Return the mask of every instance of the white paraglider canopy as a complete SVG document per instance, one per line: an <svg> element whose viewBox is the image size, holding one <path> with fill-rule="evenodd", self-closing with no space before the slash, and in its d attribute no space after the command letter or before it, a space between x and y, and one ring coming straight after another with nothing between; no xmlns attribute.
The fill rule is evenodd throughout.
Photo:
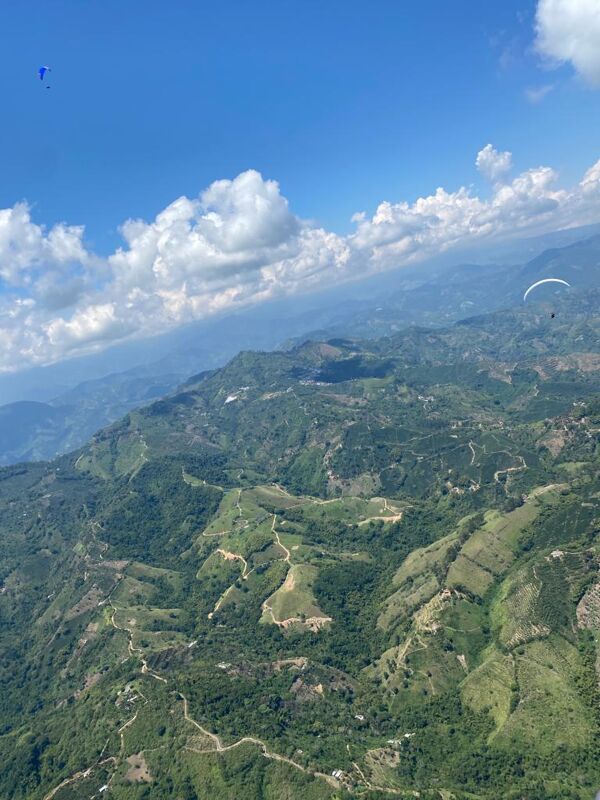
<svg viewBox="0 0 600 800"><path fill-rule="evenodd" d="M546 278L536 282L529 286L525 292L523 297L523 301L525 301L532 290L539 286L543 284L549 283L558 283L570 287L570 284L566 281L562 279L558 278Z"/></svg>

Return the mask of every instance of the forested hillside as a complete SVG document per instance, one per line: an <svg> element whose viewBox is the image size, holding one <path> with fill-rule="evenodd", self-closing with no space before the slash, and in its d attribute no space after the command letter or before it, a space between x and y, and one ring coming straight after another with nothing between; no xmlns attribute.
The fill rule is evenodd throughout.
<svg viewBox="0 0 600 800"><path fill-rule="evenodd" d="M176 394L154 403L100 432L80 451L49 463L13 465L0 471L0 759L0 796L17 800L284 798L529 798L591 798L600 786L600 461L600 295L593 291L544 305L483 315L437 331L419 328L367 342L341 338L305 343L287 352L238 354L224 369L191 378Z"/></svg>

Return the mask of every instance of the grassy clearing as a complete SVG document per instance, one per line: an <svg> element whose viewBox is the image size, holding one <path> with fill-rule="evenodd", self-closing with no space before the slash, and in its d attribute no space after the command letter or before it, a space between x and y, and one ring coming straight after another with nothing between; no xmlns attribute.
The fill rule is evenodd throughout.
<svg viewBox="0 0 600 800"><path fill-rule="evenodd" d="M141 467L145 462L148 449L144 439L137 430L129 429L116 439L112 441L106 438L93 439L76 462L76 468L81 471L86 471L102 479L107 480L114 476L131 474Z"/></svg>
<svg viewBox="0 0 600 800"><path fill-rule="evenodd" d="M490 738L490 742L506 722L510 714L511 706L512 688L515 672L512 657L501 653L493 648L485 661L466 677L461 686L461 692L464 702L476 712L489 712L493 719L496 727Z"/></svg>
<svg viewBox="0 0 600 800"><path fill-rule="evenodd" d="M154 652L158 652L167 648L187 645L188 641L184 634L174 631L164 631L132 630L131 637L134 647L141 649L146 653Z"/></svg>
<svg viewBox="0 0 600 800"><path fill-rule="evenodd" d="M149 603L154 595L156 591L155 587L148 582L139 580L130 576L125 576L112 594L112 599L116 605L128 606L131 605Z"/></svg>
<svg viewBox="0 0 600 800"><path fill-rule="evenodd" d="M250 524L244 529L237 529L219 538L218 544L222 549L239 554L248 560L253 553L257 553L272 545L273 541L272 525L273 519L271 515L258 523L254 522Z"/></svg>
<svg viewBox="0 0 600 800"><path fill-rule="evenodd" d="M396 501L391 501L381 497L374 497L369 500L350 496L325 501L313 499L310 503L303 504L302 513L308 524L312 520L329 520L350 525L359 525L378 520L385 522L399 521L406 505Z"/></svg>
<svg viewBox="0 0 600 800"><path fill-rule="evenodd" d="M448 587L458 589L464 588L475 595L483 597L494 582L494 575L484 568L476 564L461 553L451 565L447 574L446 583Z"/></svg>
<svg viewBox="0 0 600 800"><path fill-rule="evenodd" d="M272 485L262 485L249 490L248 494L252 497L259 506L265 505L277 511L280 511L310 502L310 499L302 496L297 496L290 494L280 486Z"/></svg>
<svg viewBox="0 0 600 800"><path fill-rule="evenodd" d="M182 469L182 478L188 485L193 486L199 487L210 486L219 490L224 491L222 487L217 485L213 483L209 483L206 479L196 477L192 475L183 468Z"/></svg>
<svg viewBox="0 0 600 800"><path fill-rule="evenodd" d="M137 562L133 562L125 568L125 573L127 577L132 578L153 588L156 585L162 585L167 584L172 591L176 592L180 590L184 582L184 578L182 574L174 570L158 568Z"/></svg>
<svg viewBox="0 0 600 800"><path fill-rule="evenodd" d="M447 577L447 585L454 588L464 588L480 597L484 596L496 578L509 568L514 559L521 533L540 513L542 502L548 502L554 496L550 487L543 487L531 493L527 501L521 506L505 514L495 511L486 512L484 525L472 534L461 549L460 553L449 569Z"/></svg>
<svg viewBox="0 0 600 800"><path fill-rule="evenodd" d="M324 617L323 613L317 604L313 592L313 585L318 573L318 569L308 565L294 565L289 569L286 579L281 587L266 601L264 606L263 621L280 623L292 619L307 620L305 619Z"/></svg>
<svg viewBox="0 0 600 800"><path fill-rule="evenodd" d="M458 537L457 533L453 533L424 548L419 548L415 550L407 557L394 576L393 581L394 585L402 585L407 579L415 577L430 570L433 565L442 563L446 557L449 550L456 541Z"/></svg>
<svg viewBox="0 0 600 800"><path fill-rule="evenodd" d="M180 574L177 571L168 569L154 567L140 562L131 562L126 569L126 573L132 577L144 579L145 578L151 578L149 579L164 577L174 580L178 578Z"/></svg>
<svg viewBox="0 0 600 800"><path fill-rule="evenodd" d="M509 545L498 536L495 531L488 531L484 530L475 535L465 543L460 554L493 574L497 575L505 571L512 562L513 554Z"/></svg>
<svg viewBox="0 0 600 800"><path fill-rule="evenodd" d="M224 559L216 550L208 556L208 557L199 569L196 575L196 579L202 582L207 588L212 584L217 585L222 584L227 585L236 580L241 573L242 567L241 562Z"/></svg>
<svg viewBox="0 0 600 800"><path fill-rule="evenodd" d="M118 448L118 454L114 461L113 471L118 475L127 475L136 472L146 461L148 448L144 440L136 435L133 439L128 439L124 446Z"/></svg>
<svg viewBox="0 0 600 800"><path fill-rule="evenodd" d="M125 609L120 609L116 611L114 616L117 626L132 629L154 631L163 629L167 629L176 624L182 613L182 610L178 608L156 608L145 606L130 606Z"/></svg>
<svg viewBox="0 0 600 800"><path fill-rule="evenodd" d="M240 527L248 522L242 518L240 499L241 497L241 490L236 489L226 492L222 499L215 516L208 525L202 532L202 536L218 536L233 530L236 526Z"/></svg>
<svg viewBox="0 0 600 800"><path fill-rule="evenodd" d="M269 513L259 506L252 490L233 489L226 492L223 497L215 515L209 524L202 532L202 537L221 536L227 533L234 533L243 531L253 524L259 524L269 517Z"/></svg>

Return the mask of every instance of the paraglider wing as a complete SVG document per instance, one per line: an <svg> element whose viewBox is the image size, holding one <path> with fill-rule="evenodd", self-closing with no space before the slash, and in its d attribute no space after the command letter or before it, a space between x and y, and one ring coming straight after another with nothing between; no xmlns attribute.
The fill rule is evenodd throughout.
<svg viewBox="0 0 600 800"><path fill-rule="evenodd" d="M561 284L570 287L570 284L566 281L562 279L558 278L545 278L534 283L526 290L523 297L523 301L525 301L532 290L541 285L546 283L553 282Z"/></svg>
<svg viewBox="0 0 600 800"><path fill-rule="evenodd" d="M43 82L46 72L48 72L52 70L47 66L41 66L38 70L39 79Z"/></svg>

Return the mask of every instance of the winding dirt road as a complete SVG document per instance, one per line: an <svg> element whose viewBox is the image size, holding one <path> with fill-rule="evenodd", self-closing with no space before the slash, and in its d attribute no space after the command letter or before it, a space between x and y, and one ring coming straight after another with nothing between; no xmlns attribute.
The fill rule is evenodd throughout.
<svg viewBox="0 0 600 800"><path fill-rule="evenodd" d="M308 768L289 758L281 755L270 750L265 742L255 737L245 736L226 746L218 735L207 730L189 715L189 701L179 690L174 691L182 701L184 719L200 731L202 735L214 743L214 747L201 750L185 746L187 751L199 754L224 753L245 744L252 744L259 747L265 758L287 764L292 767L308 775L325 780L330 785L334 788L339 788L340 783L331 776ZM91 766L77 772L64 780L44 796L43 800L52 800L61 789L81 779L89 777L94 770L109 763L113 763L114 769L110 781L123 759L125 752L124 732L137 720L139 711L136 710L134 716L123 724L117 731L120 737L121 745L119 758L111 756L102 760L102 754L97 762ZM148 675L161 682L167 684L168 680L149 669L142 650L133 644L131 630L116 623L115 614L119 610L109 598L110 604L113 610L110 621L115 629L127 632L128 636L128 651L130 655L138 657L141 663L141 673ZM148 699L141 695L147 703Z"/></svg>
<svg viewBox="0 0 600 800"><path fill-rule="evenodd" d="M201 749L186 747L188 751L200 754L224 753L245 744L253 744L259 747L266 758L288 764L294 768L307 774L324 779L335 788L339 788L339 782L331 776L319 772L313 771L296 762L289 758L273 752L269 750L265 742L255 737L249 736L244 736L234 743L229 745L224 745L220 737L204 728L195 720L189 716L189 704L187 699L180 691L178 694L183 703L183 710L185 720L196 727L203 735L215 743L215 748Z"/></svg>

